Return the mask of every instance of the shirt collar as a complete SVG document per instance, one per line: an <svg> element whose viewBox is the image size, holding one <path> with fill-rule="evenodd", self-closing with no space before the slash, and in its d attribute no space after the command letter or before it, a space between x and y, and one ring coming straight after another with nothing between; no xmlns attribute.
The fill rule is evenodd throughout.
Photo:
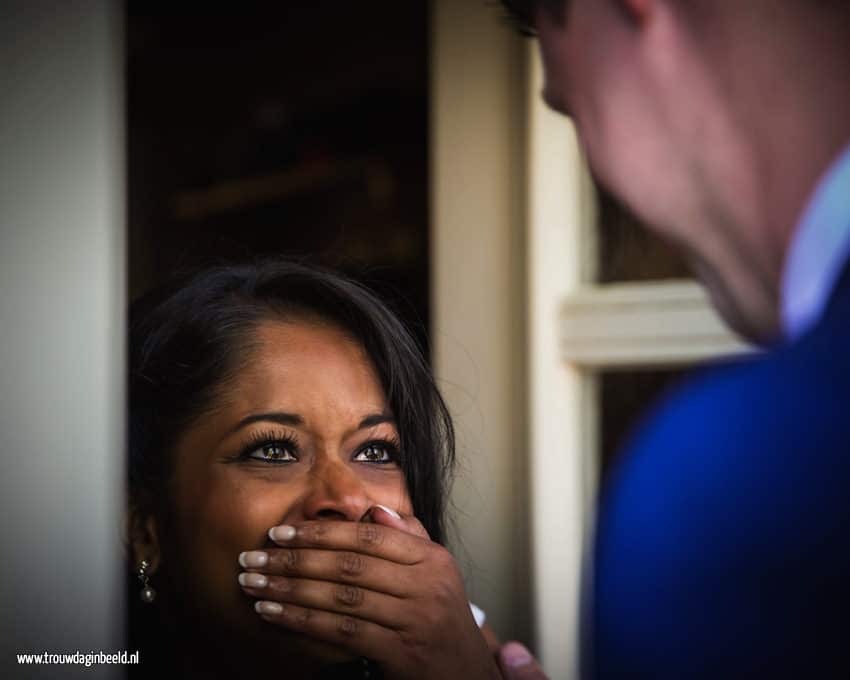
<svg viewBox="0 0 850 680"><path fill-rule="evenodd" d="M819 182L795 232L787 256L782 280L781 301L781 313L784 336L790 341L796 340L817 323L824 311L845 264L850 258L850 146L847 146Z"/></svg>

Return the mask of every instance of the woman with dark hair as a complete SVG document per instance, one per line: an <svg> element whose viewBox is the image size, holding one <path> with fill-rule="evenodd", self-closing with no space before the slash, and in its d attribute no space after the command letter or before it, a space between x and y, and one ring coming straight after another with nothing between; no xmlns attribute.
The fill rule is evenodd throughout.
<svg viewBox="0 0 850 680"><path fill-rule="evenodd" d="M336 677L499 678L492 654L471 612L455 562L443 546L445 497L454 455L452 423L425 361L405 328L374 295L351 280L293 263L276 261L257 265L212 268L140 300L131 309L129 363L130 383L129 550L140 596L131 598L130 645L142 652L138 675L175 671L186 677L246 677L263 673L289 678Z"/></svg>

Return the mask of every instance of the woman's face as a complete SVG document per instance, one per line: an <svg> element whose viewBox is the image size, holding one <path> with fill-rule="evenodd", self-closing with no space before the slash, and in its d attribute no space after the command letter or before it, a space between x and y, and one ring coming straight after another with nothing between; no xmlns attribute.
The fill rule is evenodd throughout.
<svg viewBox="0 0 850 680"><path fill-rule="evenodd" d="M169 598L196 621L206 621L213 636L227 635L230 642L264 640L263 647L291 648L292 638L261 620L237 582L240 552L274 545L266 535L272 526L312 519L359 521L375 503L385 505L404 515L413 514L404 476L396 461L398 433L377 376L363 348L333 326L304 322L264 322L257 331L258 348L215 406L181 436L176 447L173 478L169 493L173 514L157 525L161 552L160 570L151 581L160 588L164 607ZM314 645L312 652L322 654L331 651Z"/></svg>

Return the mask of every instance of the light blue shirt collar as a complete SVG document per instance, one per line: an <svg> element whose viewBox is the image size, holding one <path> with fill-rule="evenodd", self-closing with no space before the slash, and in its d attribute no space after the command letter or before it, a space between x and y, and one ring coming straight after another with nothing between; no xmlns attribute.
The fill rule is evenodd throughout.
<svg viewBox="0 0 850 680"><path fill-rule="evenodd" d="M822 316L839 277L850 256L850 146L848 146L831 166L818 184L793 237L787 256L782 280L781 299L781 315L784 335L788 341L796 340L817 323Z"/></svg>

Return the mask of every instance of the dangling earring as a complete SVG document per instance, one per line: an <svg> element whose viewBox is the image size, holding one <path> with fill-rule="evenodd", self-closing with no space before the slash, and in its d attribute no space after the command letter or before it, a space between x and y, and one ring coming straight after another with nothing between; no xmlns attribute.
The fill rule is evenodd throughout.
<svg viewBox="0 0 850 680"><path fill-rule="evenodd" d="M148 604L152 603L156 596L156 590L149 585L149 578L146 572L150 565L150 563L146 560L142 560L139 565L137 576L144 586L140 592L140 597L142 601Z"/></svg>

